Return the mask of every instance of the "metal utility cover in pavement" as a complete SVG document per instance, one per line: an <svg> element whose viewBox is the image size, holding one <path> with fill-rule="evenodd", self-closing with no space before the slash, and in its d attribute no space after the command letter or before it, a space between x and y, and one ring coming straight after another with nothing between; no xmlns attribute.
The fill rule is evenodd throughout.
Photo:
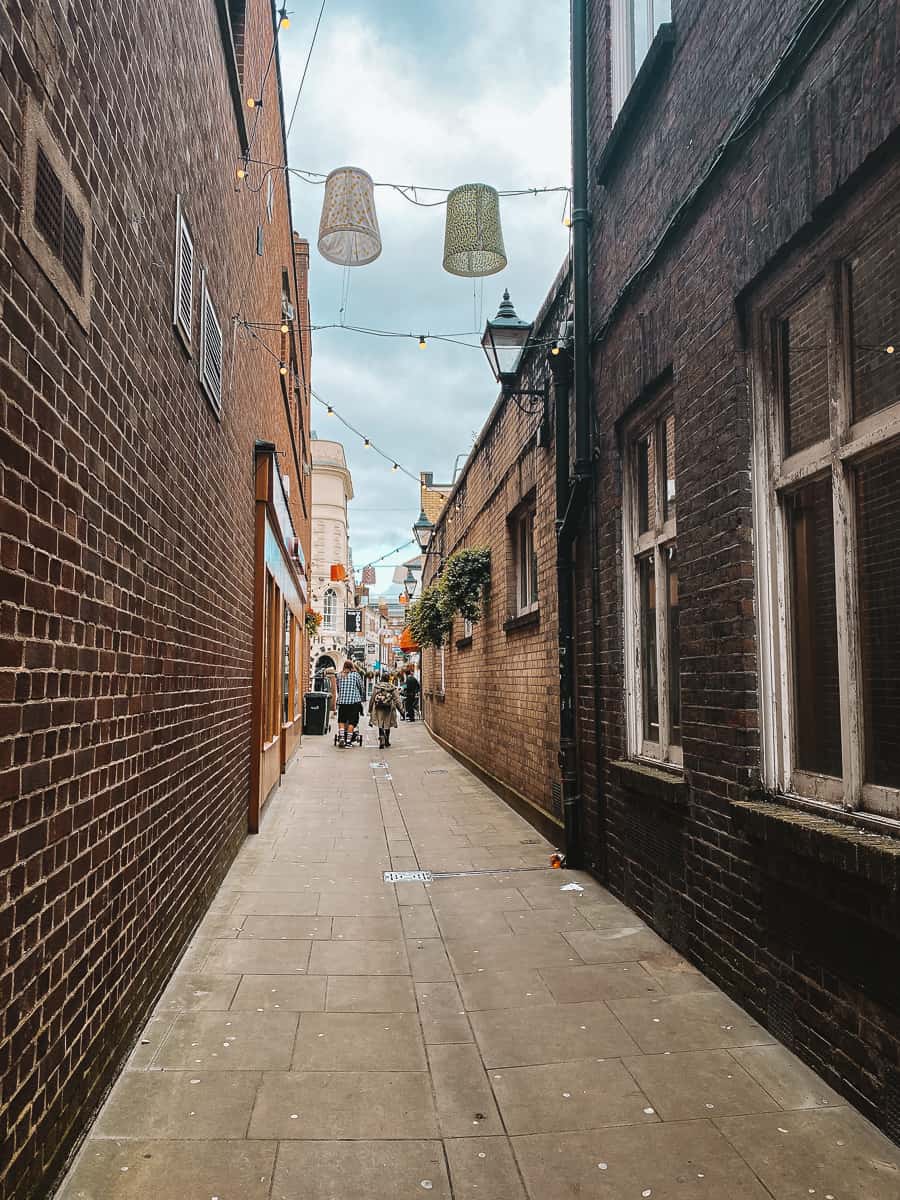
<svg viewBox="0 0 900 1200"><path fill-rule="evenodd" d="M427 883L433 881L433 874L429 871L385 871L383 874L384 883L423 882Z"/></svg>

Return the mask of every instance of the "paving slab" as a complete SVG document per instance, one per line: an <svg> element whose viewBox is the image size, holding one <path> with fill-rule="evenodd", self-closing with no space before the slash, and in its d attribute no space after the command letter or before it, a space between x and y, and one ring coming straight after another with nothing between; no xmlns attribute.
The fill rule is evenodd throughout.
<svg viewBox="0 0 900 1200"><path fill-rule="evenodd" d="M722 1049L625 1057L624 1063L664 1120L710 1119L715 1117L780 1111L780 1106L739 1064L728 1051Z"/></svg>
<svg viewBox="0 0 900 1200"><path fill-rule="evenodd" d="M326 978L322 976L248 975L242 977L230 1007L234 1011L280 1011L288 1012L321 1011L325 1008Z"/></svg>
<svg viewBox="0 0 900 1200"><path fill-rule="evenodd" d="M460 986L468 1011L484 1010L533 1007L553 1003L554 997L536 969L520 969L507 971L487 971L459 976Z"/></svg>
<svg viewBox="0 0 900 1200"><path fill-rule="evenodd" d="M121 1139L129 1138L191 1140L241 1139L245 1137L261 1076L259 1072L154 1071L150 1072L127 1072L119 1078L94 1127L94 1137Z"/></svg>
<svg viewBox="0 0 900 1200"><path fill-rule="evenodd" d="M512 1144L529 1192L535 1200L634 1200L640 1197L671 1200L771 1200L771 1196L726 1138L707 1121L682 1123L665 1123L564 1134L541 1134L514 1138Z"/></svg>
<svg viewBox="0 0 900 1200"><path fill-rule="evenodd" d="M599 1129L610 1126L648 1123L659 1120L654 1108L621 1061L614 1059L599 1062L592 1059L540 1066L507 1068L490 1072L492 1085L507 1131L510 1135Z"/></svg>
<svg viewBox="0 0 900 1200"><path fill-rule="evenodd" d="M447 1139L444 1144L455 1200L527 1200L508 1138L503 1137Z"/></svg>
<svg viewBox="0 0 900 1200"><path fill-rule="evenodd" d="M427 1066L418 1017L410 1013L377 1014L350 1012L327 1012L323 1013L305 1013L301 1017L294 1050L293 1069L333 1071L350 1070L395 1071L425 1071Z"/></svg>
<svg viewBox="0 0 900 1200"><path fill-rule="evenodd" d="M305 1141L286 1144L279 1151L272 1192L272 1200L333 1200L337 1197L358 1197L367 1200L395 1200L408 1196L429 1196L433 1200L450 1200L451 1194L443 1149L439 1141L382 1141Z"/></svg>
<svg viewBox="0 0 900 1200"><path fill-rule="evenodd" d="M191 1198L221 1197L225 1200L269 1200L276 1146L273 1141L157 1141L149 1140L117 1141L91 1138L85 1145L72 1170L57 1195L59 1200L185 1200Z"/></svg>
<svg viewBox="0 0 900 1200"><path fill-rule="evenodd" d="M416 999L412 980L408 977L390 976L334 976L327 979L326 1008L330 1011L348 1011L377 1013L416 1012Z"/></svg>
<svg viewBox="0 0 900 1200"><path fill-rule="evenodd" d="M900 1193L900 1149L848 1107L787 1112L761 1116L725 1118L715 1123L767 1187L776 1200L790 1200L803 1196L841 1200L895 1200Z"/></svg>
<svg viewBox="0 0 900 1200"><path fill-rule="evenodd" d="M547 1064L583 1059L587 1057L602 1058L616 1057L637 1052L638 1047L605 1003L593 1003L472 1012L471 1020L476 1039L488 1067Z"/></svg>
<svg viewBox="0 0 900 1200"><path fill-rule="evenodd" d="M503 1133L503 1129L482 1059L476 1045L429 1045L428 1055L441 1132L445 1138L478 1136Z"/></svg>
<svg viewBox="0 0 900 1200"><path fill-rule="evenodd" d="M310 974L339 975L409 975L409 967L403 942L347 941L313 942L309 965Z"/></svg>
<svg viewBox="0 0 900 1200"><path fill-rule="evenodd" d="M274 1072L263 1076L250 1123L249 1136L255 1138L332 1140L381 1139L429 1139L439 1136L429 1073L424 1072Z"/></svg>
<svg viewBox="0 0 900 1200"><path fill-rule="evenodd" d="M842 1105L846 1102L817 1075L789 1050L778 1044L732 1049L731 1054L736 1060L773 1098L784 1109L800 1109Z"/></svg>
<svg viewBox="0 0 900 1200"><path fill-rule="evenodd" d="M662 992L661 987L638 963L623 964L584 965L540 970L539 975L557 1003L578 1003L591 1001L644 996Z"/></svg>
<svg viewBox="0 0 900 1200"><path fill-rule="evenodd" d="M775 1040L735 1003L719 992L702 992L682 995L610 1000L609 1005L646 1054L674 1051L751 1046L771 1043Z"/></svg>
<svg viewBox="0 0 900 1200"><path fill-rule="evenodd" d="M153 1067L164 1070L189 1070L195 1067L210 1071L262 1070L289 1069L298 1020L296 1013L284 1012L249 1013L235 1011L224 1013L192 1013L179 1016L153 1060Z"/></svg>

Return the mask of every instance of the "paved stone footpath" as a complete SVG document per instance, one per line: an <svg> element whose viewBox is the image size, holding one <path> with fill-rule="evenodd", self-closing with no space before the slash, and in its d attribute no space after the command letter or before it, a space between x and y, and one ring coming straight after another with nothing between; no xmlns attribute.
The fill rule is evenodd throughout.
<svg viewBox="0 0 900 1200"><path fill-rule="evenodd" d="M335 750L328 739L309 739L264 815L262 833L247 841L98 1118L58 1196L62 1200L458 1200L894 1200L900 1195L900 1151L588 875L546 870L550 846L474 777L431 742L422 726L400 726L391 749ZM423 883L384 884L385 869L474 872Z"/></svg>

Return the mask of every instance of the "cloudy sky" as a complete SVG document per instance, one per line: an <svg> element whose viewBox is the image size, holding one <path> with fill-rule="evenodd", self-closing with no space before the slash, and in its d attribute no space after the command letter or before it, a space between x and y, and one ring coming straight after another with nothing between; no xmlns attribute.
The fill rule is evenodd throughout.
<svg viewBox="0 0 900 1200"><path fill-rule="evenodd" d="M342 165L361 166L376 180L448 188L467 182L487 182L500 189L569 183L568 0L512 0L496 5L470 0L328 0L289 144L290 165L323 173ZM566 253L568 233L562 222L564 196L508 198L500 202L508 268L474 284L442 270L444 208L417 208L389 188L375 190L384 251L376 263L350 271L344 323L415 333L460 333L480 329L508 287L520 316L531 318L539 307ZM321 397L415 475L426 469L441 483L451 480L456 459L462 462L495 399L496 388L481 350L432 342L422 351L416 341L378 339L338 329L314 333L313 386ZM313 402L313 431L344 442L356 492L349 514L354 560L358 568L408 539L419 508L417 484L382 461ZM314 324L339 323L345 271L323 260L315 248L323 188L292 180L294 227L311 241L311 305ZM319 7L316 2L292 5L292 25L280 38L286 111L290 114ZM390 564L378 572L379 590L391 582Z"/></svg>

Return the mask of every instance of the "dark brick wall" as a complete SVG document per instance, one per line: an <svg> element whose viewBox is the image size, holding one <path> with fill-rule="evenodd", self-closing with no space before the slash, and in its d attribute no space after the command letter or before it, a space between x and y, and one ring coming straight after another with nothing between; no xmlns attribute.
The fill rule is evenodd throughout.
<svg viewBox="0 0 900 1200"><path fill-rule="evenodd" d="M44 1196L243 838L248 806L253 524L253 443L260 438L278 444L298 526L303 520L300 424L308 423L308 406L284 394L276 362L231 325L234 312L262 322L281 318L282 268L293 266L290 221L283 182L276 189L275 220L265 224L265 256L255 256L258 195L233 187L240 145L215 0L191 6L66 0L8 0L0 11L0 507L0 1197ZM20 239L24 118L28 96L39 108L94 213L93 300L89 330L82 329ZM189 357L172 331L172 288L176 193L180 194L223 329L224 379L221 423L198 386L197 357ZM259 83L273 42L269 0L248 0L243 41L243 75ZM283 146L273 72L253 147L256 158L279 161ZM199 336L199 278L195 271L194 339Z"/></svg>
<svg viewBox="0 0 900 1200"><path fill-rule="evenodd" d="M721 143L814 4L747 2L729 7L673 0L674 54L649 87L612 168L593 186L592 319L597 334L593 369L597 427L596 498L599 514L599 693L601 701L602 767L598 781L594 753L594 670L588 634L590 563L587 526L579 549L580 707L585 836L590 864L614 890L887 1130L900 1052L900 1005L882 964L896 960L900 923L896 887L807 853L805 839L786 840L776 859L736 823L733 807L760 768L751 481L751 412L744 318L755 287L774 269L803 263L815 249L815 238L853 210L889 171L898 179L897 19L894 2L829 3L803 53L797 52L740 140L708 171ZM684 761L689 803L669 804L647 795L612 764L625 754L621 419L636 409L665 371L672 372L676 412ZM608 4L591 7L591 159L596 165L609 134Z"/></svg>

